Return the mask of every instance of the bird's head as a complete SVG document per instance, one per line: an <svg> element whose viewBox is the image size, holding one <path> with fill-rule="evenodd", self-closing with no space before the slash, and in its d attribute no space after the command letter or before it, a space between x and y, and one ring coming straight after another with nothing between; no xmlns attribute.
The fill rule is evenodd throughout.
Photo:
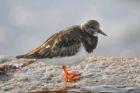
<svg viewBox="0 0 140 93"><path fill-rule="evenodd" d="M89 20L87 21L86 21L81 24L81 28L86 32L91 35L95 36L99 33L103 35L107 36L100 28L100 24L95 20Z"/></svg>

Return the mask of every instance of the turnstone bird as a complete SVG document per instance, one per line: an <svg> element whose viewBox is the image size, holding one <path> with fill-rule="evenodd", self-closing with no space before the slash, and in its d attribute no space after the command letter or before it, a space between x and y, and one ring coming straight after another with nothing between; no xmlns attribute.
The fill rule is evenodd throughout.
<svg viewBox="0 0 140 93"><path fill-rule="evenodd" d="M107 36L100 28L100 27L99 23L95 20L89 20L87 21L86 21L80 25L77 25L66 28L54 34L49 38L40 46L30 52L29 52L24 55L20 55L15 58L19 58L40 59L46 58L50 61L48 61L49 63L52 59L52 64L55 60L57 64L63 64L64 75L66 80L69 81L79 80L79 78L72 78L75 76L80 76L80 74L78 73L69 73L66 68L65 64L70 63L75 61L77 62L84 58L88 54L92 53L95 48L96 48L98 40L98 38L97 34L99 33L103 35Z"/></svg>

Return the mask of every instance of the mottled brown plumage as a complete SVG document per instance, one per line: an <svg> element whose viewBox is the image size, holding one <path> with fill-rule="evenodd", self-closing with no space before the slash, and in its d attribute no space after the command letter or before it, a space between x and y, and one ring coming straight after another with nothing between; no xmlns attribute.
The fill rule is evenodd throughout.
<svg viewBox="0 0 140 93"><path fill-rule="evenodd" d="M37 58L35 59L42 58L47 58L68 56L72 56L76 54L79 50L82 44L84 46L85 50L89 53L93 51L96 47L97 46L98 38L98 37L93 35L97 32L105 35L99 28L99 23L97 21L93 20L89 20L88 22L83 24L80 26L75 26L69 27L65 29L60 31L60 32L54 34L43 43L42 45L28 53L24 55L17 56L17 58ZM92 30L96 30L94 31L92 33ZM91 29L88 29L89 28Z"/></svg>

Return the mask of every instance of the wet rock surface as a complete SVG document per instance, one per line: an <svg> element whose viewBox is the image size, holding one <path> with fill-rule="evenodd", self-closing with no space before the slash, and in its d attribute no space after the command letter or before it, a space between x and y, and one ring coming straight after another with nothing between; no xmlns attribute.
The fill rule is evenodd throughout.
<svg viewBox="0 0 140 93"><path fill-rule="evenodd" d="M140 58L136 58L132 57L133 58L127 57L110 57L94 56L90 56L86 58L80 63L71 65L67 68L71 71L75 70L81 73L80 80L76 82L65 82L64 78L63 77L63 71L62 66L50 64L47 64L43 61L36 60L32 61L31 59L16 59L12 57L5 56L1 56L0 63L1 66L6 65L12 65L17 66L17 67L29 62L33 62L31 64L27 64L23 67L18 69L11 68L7 69L7 71L1 72L3 71L1 68L0 81L0 93L23 93L27 92L32 93L59 93L57 92L64 93L71 93L75 92L80 93L85 93L89 92L94 93L140 93Z"/></svg>

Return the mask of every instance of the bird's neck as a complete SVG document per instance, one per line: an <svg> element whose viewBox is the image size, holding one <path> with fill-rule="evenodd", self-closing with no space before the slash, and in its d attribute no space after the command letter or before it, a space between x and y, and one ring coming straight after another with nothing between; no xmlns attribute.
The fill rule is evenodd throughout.
<svg viewBox="0 0 140 93"><path fill-rule="evenodd" d="M92 32L93 33L89 33L92 31L87 31L87 30L84 26L80 26L81 29L83 33L89 35L87 36L91 37L98 36Z"/></svg>
<svg viewBox="0 0 140 93"><path fill-rule="evenodd" d="M85 31L85 29L83 25L80 25L81 30L84 31Z"/></svg>
<svg viewBox="0 0 140 93"><path fill-rule="evenodd" d="M81 40L85 49L88 53L93 52L94 49L96 48L98 40L98 37L96 36L91 35L85 31L81 31L84 33L82 33L82 37Z"/></svg>

